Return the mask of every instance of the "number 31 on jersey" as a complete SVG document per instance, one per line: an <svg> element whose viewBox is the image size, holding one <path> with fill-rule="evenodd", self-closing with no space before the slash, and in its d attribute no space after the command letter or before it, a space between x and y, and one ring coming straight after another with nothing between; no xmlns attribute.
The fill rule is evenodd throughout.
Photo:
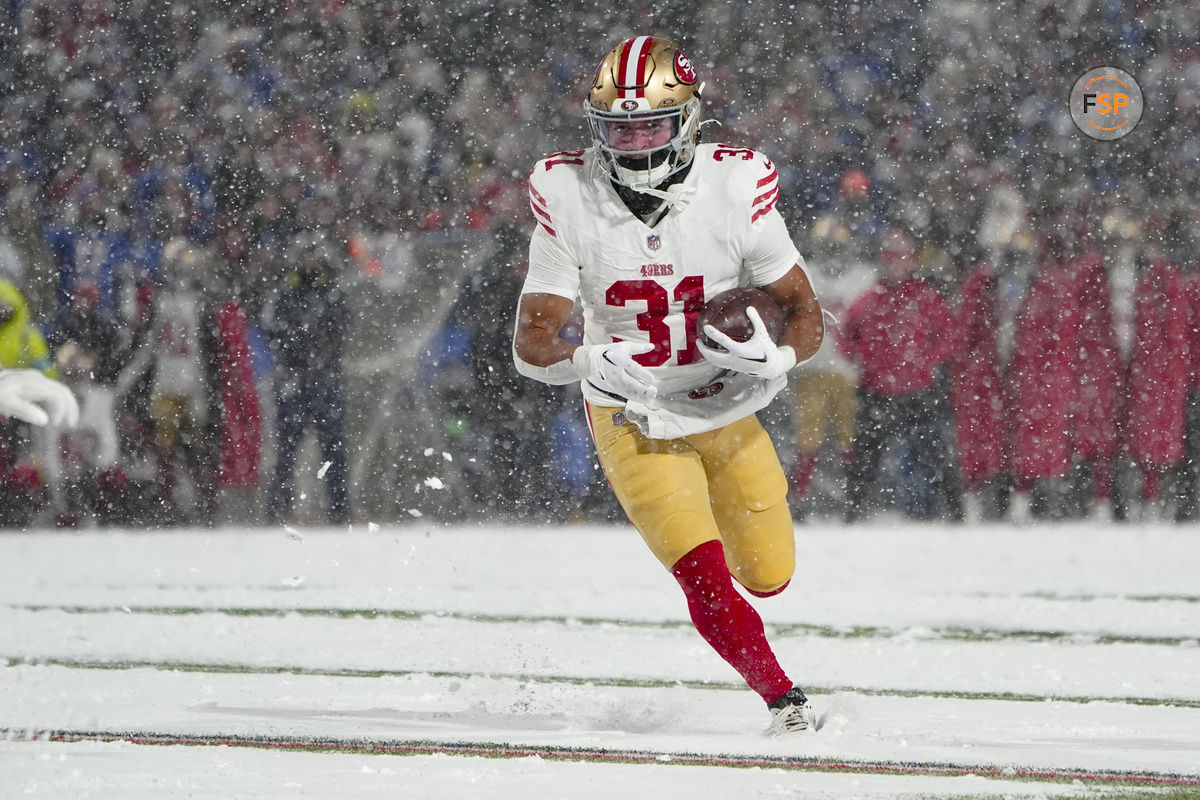
<svg viewBox="0 0 1200 800"><path fill-rule="evenodd" d="M679 281L672 293L656 281L647 279L616 281L606 291L607 305L624 307L633 300L646 303L646 310L636 315L637 328L647 333L653 350L634 356L634 360L645 367L661 366L667 363L672 355L671 327L666 323L671 301L681 303L684 320L684 340L682 349L674 351L678 365L684 365L698 361L701 357L696 345L697 334L696 320L705 302L703 276L688 276Z"/></svg>

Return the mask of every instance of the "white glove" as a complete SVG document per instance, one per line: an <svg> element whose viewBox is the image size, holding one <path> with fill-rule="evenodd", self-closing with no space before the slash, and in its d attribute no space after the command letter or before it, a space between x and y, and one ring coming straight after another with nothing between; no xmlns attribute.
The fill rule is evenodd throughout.
<svg viewBox="0 0 1200 800"><path fill-rule="evenodd" d="M0 414L17 418L35 425L45 425L52 420L55 426L76 426L79 418L79 406L72 392L64 385L32 369L16 369L12 370L0 370Z"/></svg>
<svg viewBox="0 0 1200 800"><path fill-rule="evenodd" d="M633 355L648 352L654 348L650 345L623 341L616 343L580 346L574 352L571 361L578 375L592 383L597 388L627 400L633 399L642 400L654 398L658 393L653 374L646 368L633 360Z"/></svg>
<svg viewBox="0 0 1200 800"><path fill-rule="evenodd" d="M789 346L777 346L772 340L757 310L751 306L745 310L754 328L754 334L745 342L737 342L710 325L704 326L704 333L713 341L726 349L716 350L709 347L699 338L696 343L704 358L717 367L766 379L770 379L783 375L797 364L794 349Z"/></svg>

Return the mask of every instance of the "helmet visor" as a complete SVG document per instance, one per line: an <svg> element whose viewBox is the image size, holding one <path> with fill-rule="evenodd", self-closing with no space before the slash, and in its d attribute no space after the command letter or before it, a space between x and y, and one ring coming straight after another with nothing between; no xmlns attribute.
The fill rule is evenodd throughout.
<svg viewBox="0 0 1200 800"><path fill-rule="evenodd" d="M595 138L611 153L620 157L631 157L646 156L669 146L679 137L681 122L680 108L671 110L634 115L590 113L589 117Z"/></svg>

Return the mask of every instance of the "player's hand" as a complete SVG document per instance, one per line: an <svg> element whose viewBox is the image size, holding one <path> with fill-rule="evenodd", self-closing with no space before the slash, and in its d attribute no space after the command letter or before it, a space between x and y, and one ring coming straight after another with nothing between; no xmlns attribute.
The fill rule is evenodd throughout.
<svg viewBox="0 0 1200 800"><path fill-rule="evenodd" d="M66 386L33 369L0 370L0 414L17 418L36 425L45 425L51 421L57 426L76 426L79 418L79 407L74 395Z"/></svg>
<svg viewBox="0 0 1200 800"><path fill-rule="evenodd" d="M710 325L704 326L704 332L708 338L720 345L724 350L714 349L706 345L702 339L698 339L696 344L704 358L718 367L767 379L774 378L784 374L797 364L795 353L791 346L777 346L772 340L757 310L751 306L745 310L755 330L746 342L738 342Z"/></svg>
<svg viewBox="0 0 1200 800"><path fill-rule="evenodd" d="M575 351L571 360L576 372L598 388L628 400L645 400L657 396L657 387L652 372L632 359L634 355L647 352L653 349L651 345L623 341L616 343L580 346Z"/></svg>

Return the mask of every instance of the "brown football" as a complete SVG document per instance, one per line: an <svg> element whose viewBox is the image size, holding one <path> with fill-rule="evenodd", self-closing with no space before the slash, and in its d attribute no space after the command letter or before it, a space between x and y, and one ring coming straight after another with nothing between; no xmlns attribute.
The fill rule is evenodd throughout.
<svg viewBox="0 0 1200 800"><path fill-rule="evenodd" d="M701 341L707 346L714 349L723 349L704 334L704 325L710 325L736 341L747 341L753 333L753 325L745 310L750 307L756 308L764 323L772 340L777 344L783 331L785 316L779 305L764 290L753 288L735 288L720 293L708 300L700 312L697 321L697 329Z"/></svg>

